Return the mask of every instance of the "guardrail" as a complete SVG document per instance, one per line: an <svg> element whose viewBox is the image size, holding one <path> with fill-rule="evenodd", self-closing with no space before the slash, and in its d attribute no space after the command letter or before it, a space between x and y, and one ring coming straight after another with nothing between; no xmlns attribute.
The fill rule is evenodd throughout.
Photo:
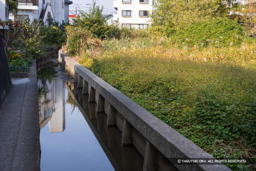
<svg viewBox="0 0 256 171"><path fill-rule="evenodd" d="M13 66L9 66L10 70L10 72L23 72L28 73L30 68L28 67L23 67Z"/></svg>
<svg viewBox="0 0 256 171"><path fill-rule="evenodd" d="M96 111L103 112L107 115L107 126L116 126L122 133L122 145L133 145L144 158L143 170L180 170L189 171L187 170L196 171L200 170L215 171L230 171L231 169L222 164L202 164L198 163L190 164L179 163L179 159L199 159L216 160L210 155L175 130L148 112L119 91L91 72L66 55L60 50L58 59L61 64L71 75L73 77L77 87L82 89L82 94L88 94L88 101L97 103Z"/></svg>

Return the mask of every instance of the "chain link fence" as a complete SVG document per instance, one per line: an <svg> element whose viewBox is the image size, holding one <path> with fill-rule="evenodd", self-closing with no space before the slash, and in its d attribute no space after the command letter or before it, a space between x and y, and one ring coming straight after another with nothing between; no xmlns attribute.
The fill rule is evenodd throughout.
<svg viewBox="0 0 256 171"><path fill-rule="evenodd" d="M6 56L4 49L4 47L1 30L0 31L0 105L3 100L7 92L11 85L11 81L10 76L8 64Z"/></svg>

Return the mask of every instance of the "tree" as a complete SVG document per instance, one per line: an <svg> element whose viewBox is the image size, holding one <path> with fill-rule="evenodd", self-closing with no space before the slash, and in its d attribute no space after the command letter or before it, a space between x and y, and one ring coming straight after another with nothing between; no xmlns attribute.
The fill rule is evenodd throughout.
<svg viewBox="0 0 256 171"><path fill-rule="evenodd" d="M89 12L83 11L84 10L79 10L77 11L80 16L80 17L77 18L77 23L76 21L75 26L83 28L90 31L95 35L100 38L103 38L105 35L105 33L108 28L109 27L106 27L107 20L109 19L111 15L104 16L103 13L103 7L99 7L98 4L97 6L95 1L94 1L92 6L89 10Z"/></svg>
<svg viewBox="0 0 256 171"><path fill-rule="evenodd" d="M154 6L156 8L151 16L153 22L153 26L158 27L162 31L169 35L191 24L202 20L203 19L208 19L214 17L221 17L226 15L229 13L231 0L224 0L226 1L220 0L158 0Z"/></svg>
<svg viewBox="0 0 256 171"><path fill-rule="evenodd" d="M50 28L53 24L53 19L50 12L48 12L47 15L47 19L46 20L48 24L48 25Z"/></svg>
<svg viewBox="0 0 256 171"><path fill-rule="evenodd" d="M15 21L9 20L8 22L6 21L1 21L1 18L0 20L0 26L5 27L7 26L9 29L7 30L3 30L2 36L4 40L4 49L6 53L6 57L8 58L8 56L9 52L13 50L13 49L8 46L17 39L17 38L21 33L22 27L22 23L19 21Z"/></svg>
<svg viewBox="0 0 256 171"><path fill-rule="evenodd" d="M41 21L34 20L30 26L30 21L31 20L27 19L22 23L21 21L11 21L11 20L7 22L6 21L2 22L0 19L0 26L4 26L2 27L8 26L9 29L3 31L2 36L4 40L4 48L6 55L7 59L8 58L9 52L19 50L23 56L23 57L27 57L34 58L42 54L41 42L44 37L45 36L40 35L40 34L42 23Z"/></svg>
<svg viewBox="0 0 256 171"><path fill-rule="evenodd" d="M15 11L17 12L18 8L17 10L18 5L18 1L16 0L9 0L9 11L12 11L10 12Z"/></svg>

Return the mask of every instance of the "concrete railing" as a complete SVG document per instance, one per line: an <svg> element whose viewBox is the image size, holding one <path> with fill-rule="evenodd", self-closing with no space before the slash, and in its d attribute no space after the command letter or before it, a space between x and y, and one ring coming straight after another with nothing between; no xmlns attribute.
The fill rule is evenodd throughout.
<svg viewBox="0 0 256 171"><path fill-rule="evenodd" d="M148 112L130 99L84 67L60 51L58 60L61 64L73 77L75 82L77 82L77 88L82 88L82 94L89 94L88 102L95 102L97 105L96 110L99 112L104 112L107 116L107 126L116 126L122 133L122 145L133 145L144 158L144 163L143 170L191 170L196 171L200 170L215 171L227 171L231 169L222 164L200 164L197 162L194 164L189 164L179 163L179 159L196 159L201 160L199 159L216 160L210 155L189 140Z"/></svg>

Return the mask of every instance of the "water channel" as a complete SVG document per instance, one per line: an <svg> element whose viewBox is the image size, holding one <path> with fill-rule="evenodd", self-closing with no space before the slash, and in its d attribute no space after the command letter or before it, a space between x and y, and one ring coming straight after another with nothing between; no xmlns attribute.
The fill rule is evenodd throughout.
<svg viewBox="0 0 256 171"><path fill-rule="evenodd" d="M96 113L96 103L88 103L88 95L82 95L81 89L73 88L75 87L73 81L65 71L58 67L52 67L39 71L38 88L39 86L40 133L41 155L41 171L68 171L72 170L77 171L103 171L118 170L131 171L142 170L143 166L143 158L137 150L132 146L121 146L121 132L115 127L111 127L107 126L106 118L106 114L102 113Z"/></svg>

